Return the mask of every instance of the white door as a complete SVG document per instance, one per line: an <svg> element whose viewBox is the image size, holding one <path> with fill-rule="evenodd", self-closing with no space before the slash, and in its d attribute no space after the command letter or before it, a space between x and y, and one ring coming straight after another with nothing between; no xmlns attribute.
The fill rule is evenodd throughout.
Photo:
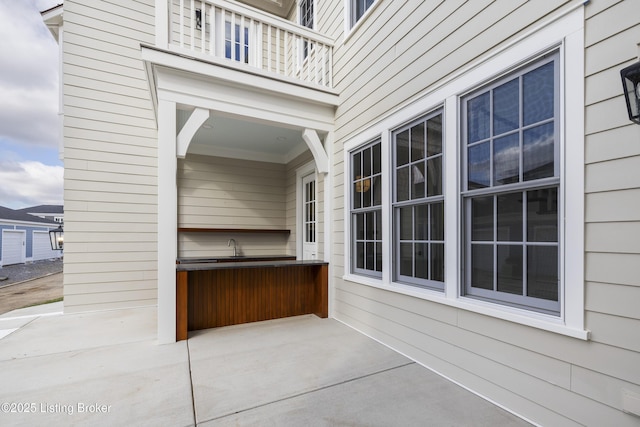
<svg viewBox="0 0 640 427"><path fill-rule="evenodd" d="M316 178L314 173L303 178L302 183L302 198L303 202L302 211L302 231L303 235L302 240L303 259L308 260L313 260L317 258L317 222L316 183Z"/></svg>
<svg viewBox="0 0 640 427"><path fill-rule="evenodd" d="M22 230L2 230L2 256L1 265L4 266L23 263L25 262L26 254L26 231Z"/></svg>
<svg viewBox="0 0 640 427"><path fill-rule="evenodd" d="M34 261L47 259L58 258L60 255L59 251L51 249L51 245L49 235L49 233L45 231L33 231L33 248L32 257Z"/></svg>

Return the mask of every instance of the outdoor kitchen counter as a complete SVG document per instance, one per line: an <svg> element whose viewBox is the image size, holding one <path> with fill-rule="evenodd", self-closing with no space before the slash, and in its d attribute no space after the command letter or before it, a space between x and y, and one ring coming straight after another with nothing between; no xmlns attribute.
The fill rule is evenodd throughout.
<svg viewBox="0 0 640 427"><path fill-rule="evenodd" d="M313 260L272 259L256 261L251 260L184 263L176 264L176 340L187 339L189 331L309 314L324 318L328 317L328 262Z"/></svg>

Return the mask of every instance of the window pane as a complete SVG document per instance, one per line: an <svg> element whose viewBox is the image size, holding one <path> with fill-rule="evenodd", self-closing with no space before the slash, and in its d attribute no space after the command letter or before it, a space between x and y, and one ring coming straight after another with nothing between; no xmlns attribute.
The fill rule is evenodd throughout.
<svg viewBox="0 0 640 427"><path fill-rule="evenodd" d="M357 209L362 207L362 195L361 191L362 185L362 181L358 181L354 183L353 188L352 195L353 193L353 209Z"/></svg>
<svg viewBox="0 0 640 427"><path fill-rule="evenodd" d="M364 243L359 241L356 245L356 267L359 268L363 269L364 267Z"/></svg>
<svg viewBox="0 0 640 427"><path fill-rule="evenodd" d="M504 137L498 138L494 141L494 184L497 185L519 182L519 161L520 157L519 134L515 133Z"/></svg>
<svg viewBox="0 0 640 427"><path fill-rule="evenodd" d="M381 243L377 243L375 244L376 254L376 271L381 272L382 270L382 245Z"/></svg>
<svg viewBox="0 0 640 427"><path fill-rule="evenodd" d="M467 106L467 122L468 142L469 144L489 137L490 123L490 94L487 92L468 101Z"/></svg>
<svg viewBox="0 0 640 427"><path fill-rule="evenodd" d="M517 78L494 89L493 98L493 135L498 135L519 128L519 79Z"/></svg>
<svg viewBox="0 0 640 427"><path fill-rule="evenodd" d="M487 197L480 197L472 199L471 204L471 216L472 226L471 237L473 241L491 241L494 239L493 226L494 217L493 212L493 196Z"/></svg>
<svg viewBox="0 0 640 427"><path fill-rule="evenodd" d="M356 239L359 240L364 240L365 230L364 218L364 214L355 214L356 230Z"/></svg>
<svg viewBox="0 0 640 427"><path fill-rule="evenodd" d="M468 148L468 189L484 188L491 185L490 178L490 144L487 142Z"/></svg>
<svg viewBox="0 0 640 427"><path fill-rule="evenodd" d="M427 155L430 156L442 153L442 114L432 118L427 121Z"/></svg>
<svg viewBox="0 0 640 427"><path fill-rule="evenodd" d="M444 281L444 244L436 243L438 244L431 244L431 279L438 281Z"/></svg>
<svg viewBox="0 0 640 427"><path fill-rule="evenodd" d="M411 167L411 178L412 182L411 191L411 199L425 198L425 166L424 162L421 162L412 166Z"/></svg>
<svg viewBox="0 0 640 427"><path fill-rule="evenodd" d="M407 166L397 170L397 183L396 181L397 194L396 195L397 201L403 201L409 199L409 173L411 167Z"/></svg>
<svg viewBox="0 0 640 427"><path fill-rule="evenodd" d="M374 240L374 212L368 212L366 213L365 214L365 240Z"/></svg>
<svg viewBox="0 0 640 427"><path fill-rule="evenodd" d="M493 245L479 245L473 244L471 251L471 287L493 290Z"/></svg>
<svg viewBox="0 0 640 427"><path fill-rule="evenodd" d="M557 188L546 189L536 190L527 192L527 240L530 242L558 242L558 233Z"/></svg>
<svg viewBox="0 0 640 427"><path fill-rule="evenodd" d="M401 166L409 163L409 130L406 130L396 135L396 162L397 166Z"/></svg>
<svg viewBox="0 0 640 427"><path fill-rule="evenodd" d="M375 253L374 249L375 245L373 242L366 242L365 245L366 250L365 257L365 268L368 270L372 270L372 272L375 268Z"/></svg>
<svg viewBox="0 0 640 427"><path fill-rule="evenodd" d="M523 91L524 113L524 125L534 124L540 121L552 118L554 115L554 62L550 62L528 73L523 76Z"/></svg>
<svg viewBox="0 0 640 427"><path fill-rule="evenodd" d="M427 163L427 196L433 196L442 194L442 157L440 156L428 160Z"/></svg>
<svg viewBox="0 0 640 427"><path fill-rule="evenodd" d="M372 206L371 178L367 178L361 181L360 189L362 198L362 207L368 207Z"/></svg>
<svg viewBox="0 0 640 427"><path fill-rule="evenodd" d="M554 246L527 246L527 292L528 296L554 301L558 301L558 290L559 286L558 275L558 248Z"/></svg>
<svg viewBox="0 0 640 427"><path fill-rule="evenodd" d="M373 175L381 173L381 145L382 144L378 143L372 147L373 153Z"/></svg>
<svg viewBox="0 0 640 427"><path fill-rule="evenodd" d="M497 236L499 241L523 241L523 193L517 193L513 193L501 195L497 197Z"/></svg>
<svg viewBox="0 0 640 427"><path fill-rule="evenodd" d="M429 267L429 262L428 243L416 243L415 246L415 277L417 278L428 279Z"/></svg>
<svg viewBox="0 0 640 427"><path fill-rule="evenodd" d="M522 246L508 245L498 245L497 250L497 290L501 292L523 295L523 250Z"/></svg>
<svg viewBox="0 0 640 427"><path fill-rule="evenodd" d="M414 162L424 158L425 154L424 150L425 146L425 129L424 122L416 125L411 128L411 161Z"/></svg>
<svg viewBox="0 0 640 427"><path fill-rule="evenodd" d="M399 223L400 231L400 240L413 240L413 228L412 230L413 222L412 214L413 208L411 207L403 207L399 208L400 218L400 225Z"/></svg>
<svg viewBox="0 0 640 427"><path fill-rule="evenodd" d="M371 148L366 148L362 153L362 173L364 177L368 177L372 175L372 152Z"/></svg>
<svg viewBox="0 0 640 427"><path fill-rule="evenodd" d="M358 179L362 177L361 161L361 157L362 157L360 152L357 153L353 155L353 174L352 179L354 180Z"/></svg>
<svg viewBox="0 0 640 427"><path fill-rule="evenodd" d="M380 206L382 202L381 199L382 187L381 182L381 178L382 177L378 176L372 179L372 187L371 191L373 196L373 206Z"/></svg>
<svg viewBox="0 0 640 427"><path fill-rule="evenodd" d="M525 181L554 176L554 123L547 123L547 124L535 127L524 131L523 138L524 147L523 158L523 173Z"/></svg>
<svg viewBox="0 0 640 427"><path fill-rule="evenodd" d="M399 271L400 275L409 276L413 276L413 243L400 243L400 262Z"/></svg>
<svg viewBox="0 0 640 427"><path fill-rule="evenodd" d="M444 240L444 207L443 203L435 203L430 206L431 212L431 233L430 240Z"/></svg>
<svg viewBox="0 0 640 427"><path fill-rule="evenodd" d="M415 207L415 219L414 217L415 225L415 240L428 240L429 238L428 234L429 230L429 222L428 213L429 205L419 205Z"/></svg>
<svg viewBox="0 0 640 427"><path fill-rule="evenodd" d="M374 240L382 240L382 218L381 211L376 211L375 213L374 211L375 221L375 227Z"/></svg>

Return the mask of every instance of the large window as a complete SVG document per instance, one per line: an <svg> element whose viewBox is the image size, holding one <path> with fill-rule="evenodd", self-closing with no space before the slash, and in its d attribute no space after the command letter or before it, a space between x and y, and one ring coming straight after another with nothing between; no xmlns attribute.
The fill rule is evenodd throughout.
<svg viewBox="0 0 640 427"><path fill-rule="evenodd" d="M559 188L560 180L559 139L559 55L555 52L489 85L462 98L463 142L463 164L464 268L465 274L463 291L465 295L552 314L560 314L559 231Z"/></svg>
<svg viewBox="0 0 640 427"><path fill-rule="evenodd" d="M443 161L442 111L439 111L395 131L392 137L394 149L394 210L395 277L398 281L432 288L443 289L444 283L444 204L442 171Z"/></svg>
<svg viewBox="0 0 640 427"><path fill-rule="evenodd" d="M353 233L353 245L352 250L353 258L352 270L355 272L380 277L382 270L382 217L381 210L382 202L381 193L382 189L381 148L381 141L377 141L351 153L351 225Z"/></svg>

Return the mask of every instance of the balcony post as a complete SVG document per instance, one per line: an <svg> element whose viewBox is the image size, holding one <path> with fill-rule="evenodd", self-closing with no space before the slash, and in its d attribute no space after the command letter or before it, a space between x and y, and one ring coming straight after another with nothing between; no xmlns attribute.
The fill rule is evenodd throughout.
<svg viewBox="0 0 640 427"><path fill-rule="evenodd" d="M167 49L169 42L169 26L170 22L169 17L169 4L170 0L155 0L155 44L158 48Z"/></svg>

